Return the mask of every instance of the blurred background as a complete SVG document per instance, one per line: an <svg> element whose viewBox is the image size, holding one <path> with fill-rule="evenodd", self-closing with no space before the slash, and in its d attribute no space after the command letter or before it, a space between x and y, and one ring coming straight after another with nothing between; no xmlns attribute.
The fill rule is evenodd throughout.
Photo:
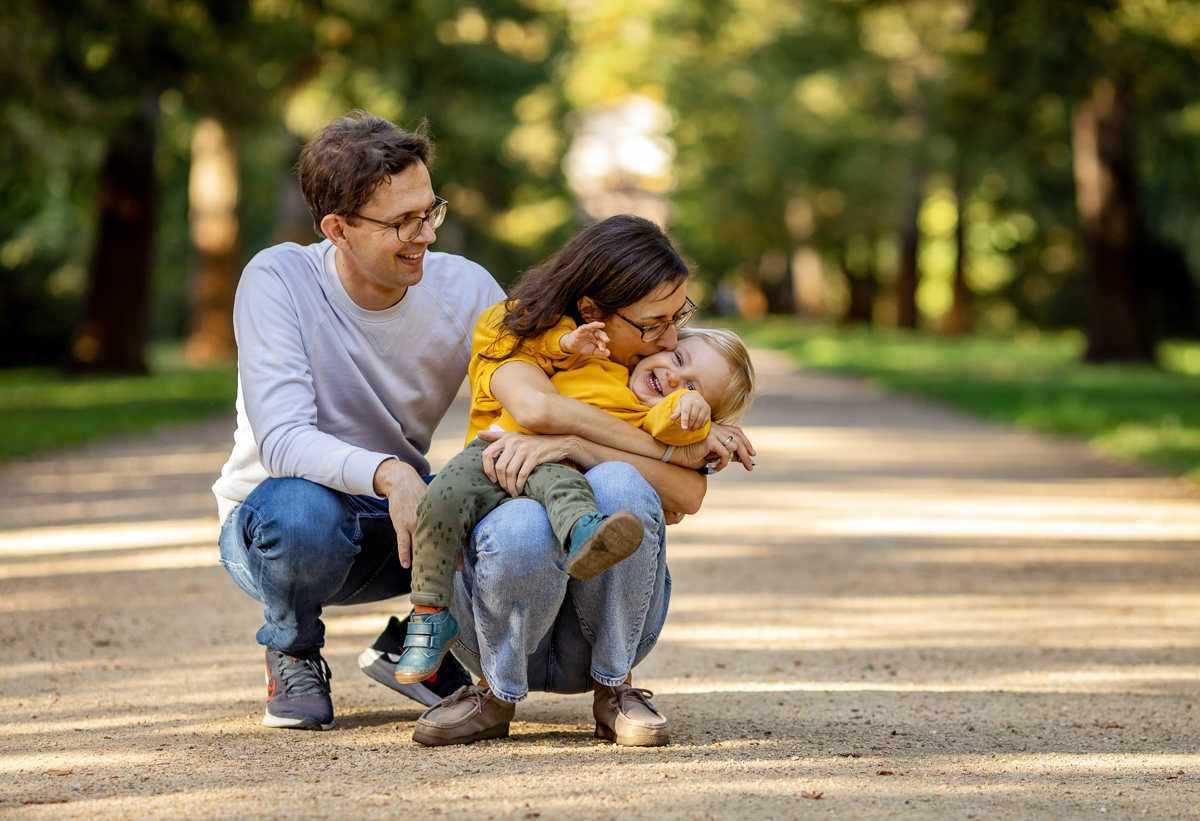
<svg viewBox="0 0 1200 821"><path fill-rule="evenodd" d="M317 240L291 170L302 142L336 116L359 107L411 128L427 117L439 148L434 188L452 204L435 248L477 260L506 284L590 220L629 211L663 222L698 266L689 292L707 314L813 364L865 373L893 386L943 397L998 419L1126 442L1110 448L1186 471L1200 463L1200 132L1200 4L1187 0L792 0L130 0L8 0L0 27L0 407L13 444L0 444L0 458L90 434L93 424L54 414L84 407L97 419L109 408L117 428L191 416L231 404L232 300L240 270L254 253L275 242ZM148 374L99 382L64 374Z"/></svg>

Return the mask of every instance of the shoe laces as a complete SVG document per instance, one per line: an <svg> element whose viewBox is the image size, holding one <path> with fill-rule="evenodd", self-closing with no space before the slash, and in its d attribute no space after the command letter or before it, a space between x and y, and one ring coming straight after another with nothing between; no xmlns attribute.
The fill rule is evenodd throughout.
<svg viewBox="0 0 1200 821"><path fill-rule="evenodd" d="M461 701L472 701L481 711L484 706L484 702L491 694L490 688L486 688L478 685L464 685L443 700L439 706L448 707L453 705Z"/></svg>
<svg viewBox="0 0 1200 821"><path fill-rule="evenodd" d="M313 694L326 693L330 691L329 681L332 677L332 673L327 663L318 652L303 656L292 656L283 652L280 659L279 675L285 693L290 697Z"/></svg>
<svg viewBox="0 0 1200 821"><path fill-rule="evenodd" d="M654 709L649 700L654 696L653 692L647 689L629 686L617 689L613 688L613 694L609 700L609 706L619 713L625 712L625 701L631 700L642 704L654 712Z"/></svg>

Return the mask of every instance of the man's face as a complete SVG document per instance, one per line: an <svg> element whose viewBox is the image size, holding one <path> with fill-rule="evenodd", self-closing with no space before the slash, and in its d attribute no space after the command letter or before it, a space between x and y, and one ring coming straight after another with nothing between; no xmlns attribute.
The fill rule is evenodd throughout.
<svg viewBox="0 0 1200 821"><path fill-rule="evenodd" d="M419 283L423 275L423 263L427 248L436 238L434 229L425 221L418 236L407 242L399 242L395 228L363 220L354 220L359 224L353 225L345 218L341 218L341 235L327 231L341 252L339 271L348 293L357 304L370 310L381 310L397 303L408 287ZM417 162L395 175L376 189L370 201L359 209L358 214L388 223L396 223L408 218L424 216L434 205L435 199L428 170L422 162Z"/></svg>

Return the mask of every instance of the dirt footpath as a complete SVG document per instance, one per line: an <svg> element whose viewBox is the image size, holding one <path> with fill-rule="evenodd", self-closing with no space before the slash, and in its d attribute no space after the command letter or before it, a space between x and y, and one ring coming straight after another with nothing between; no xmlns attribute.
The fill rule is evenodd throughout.
<svg viewBox="0 0 1200 821"><path fill-rule="evenodd" d="M669 531L672 611L658 648L634 674L673 722L672 745L658 750L621 749L591 738L590 697L532 696L519 707L511 738L459 748L425 749L410 742L419 706L362 676L354 659L405 601L330 610L328 622L337 728L325 733L270 730L259 724L265 699L261 649L253 642L262 607L241 593L217 564L211 482L231 447L232 418L9 465L0 477L0 817L18 819L232 819L387 818L538 819L1047 818L1195 817L1200 783L1200 540L1200 492L1176 480L1097 458L1078 443L990 428L929 404L887 396L858 381L793 372L764 354L761 398L747 426L758 451L758 470L715 476L702 512ZM465 409L459 401L434 447L442 462L458 447Z"/></svg>

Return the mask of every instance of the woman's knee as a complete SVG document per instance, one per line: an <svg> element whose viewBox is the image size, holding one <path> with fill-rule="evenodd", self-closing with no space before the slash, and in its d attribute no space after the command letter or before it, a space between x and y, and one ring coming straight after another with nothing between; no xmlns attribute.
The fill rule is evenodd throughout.
<svg viewBox="0 0 1200 821"><path fill-rule="evenodd" d="M592 487L600 510L610 514L618 510L630 510L645 521L658 521L662 515L662 503L656 491L633 466L623 462L607 462L596 466L585 475Z"/></svg>
<svg viewBox="0 0 1200 821"><path fill-rule="evenodd" d="M471 540L476 564L485 563L488 577L499 581L499 577L524 579L543 573L553 572L565 554L553 532L543 507L532 499L516 499L499 506L489 514L476 526Z"/></svg>

